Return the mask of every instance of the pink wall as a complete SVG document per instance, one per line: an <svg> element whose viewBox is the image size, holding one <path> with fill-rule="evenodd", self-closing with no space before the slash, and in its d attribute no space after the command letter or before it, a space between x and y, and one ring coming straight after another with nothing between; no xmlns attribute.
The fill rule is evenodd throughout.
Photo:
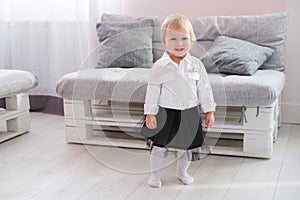
<svg viewBox="0 0 300 200"><path fill-rule="evenodd" d="M188 16L198 16L221 15L256 15L269 13L276 12L281 12L286 10L286 0L122 0L122 14L135 15L148 15L163 16L175 13L180 13L184 14Z"/></svg>

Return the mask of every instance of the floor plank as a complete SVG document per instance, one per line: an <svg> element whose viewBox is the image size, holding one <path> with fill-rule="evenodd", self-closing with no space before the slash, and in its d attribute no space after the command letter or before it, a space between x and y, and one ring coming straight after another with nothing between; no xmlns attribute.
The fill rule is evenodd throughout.
<svg viewBox="0 0 300 200"><path fill-rule="evenodd" d="M244 159L237 157L228 157L214 156L210 156L205 159L203 164L201 165L193 176L195 177L195 181L193 185L184 187L184 189L178 195L176 199L224 199L225 196L241 167L242 163Z"/></svg>
<svg viewBox="0 0 300 200"><path fill-rule="evenodd" d="M287 145L283 161L281 170L280 175L278 179L276 191L274 200L275 199L277 200L282 199L289 199L294 200L299 199L300 193L300 169L299 171L300 163L300 147L299 149L300 141L300 130L299 126L294 125L291 127L291 131L289 135L289 139Z"/></svg>

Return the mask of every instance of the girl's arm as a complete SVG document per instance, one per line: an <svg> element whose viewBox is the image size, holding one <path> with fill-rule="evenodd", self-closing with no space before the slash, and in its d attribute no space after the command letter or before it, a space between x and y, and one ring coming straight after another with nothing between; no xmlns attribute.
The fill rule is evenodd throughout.
<svg viewBox="0 0 300 200"><path fill-rule="evenodd" d="M160 94L160 82L158 79L157 72L156 74L155 68L156 70L155 64L152 68L148 83L147 88L145 101L144 108L144 113L146 116L146 126L150 129L155 129L157 126L156 119L155 115L156 115L159 109L158 104L158 102Z"/></svg>
<svg viewBox="0 0 300 200"><path fill-rule="evenodd" d="M215 120L214 116L214 112L216 107L216 103L214 101L213 94L211 86L208 75L204 66L201 61L200 64L200 79L197 86L199 102L201 105L202 110L206 113L205 126L205 128L209 128L213 125Z"/></svg>

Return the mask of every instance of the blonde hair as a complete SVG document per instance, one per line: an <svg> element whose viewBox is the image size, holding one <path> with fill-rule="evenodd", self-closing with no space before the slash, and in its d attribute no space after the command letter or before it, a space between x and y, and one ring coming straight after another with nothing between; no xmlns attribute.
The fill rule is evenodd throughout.
<svg viewBox="0 0 300 200"><path fill-rule="evenodd" d="M183 29L190 33L190 37L192 41L196 41L196 37L191 23L189 19L185 16L181 14L173 14L175 15L170 15L170 16L166 18L162 24L161 29L161 40L164 41L165 41L166 36L166 32L170 29L174 30Z"/></svg>

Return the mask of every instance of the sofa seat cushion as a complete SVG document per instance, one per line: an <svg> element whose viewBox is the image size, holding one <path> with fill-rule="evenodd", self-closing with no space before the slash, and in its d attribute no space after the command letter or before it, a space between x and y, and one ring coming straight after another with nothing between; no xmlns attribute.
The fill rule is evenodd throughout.
<svg viewBox="0 0 300 200"><path fill-rule="evenodd" d="M1 98L21 93L26 92L30 89L36 87L38 84L38 80L36 76L30 72L19 70L0 69L0 98Z"/></svg>
<svg viewBox="0 0 300 200"><path fill-rule="evenodd" d="M57 84L57 93L64 98L76 100L89 100L94 99L132 102L138 102L143 103L145 98L147 83L149 76L150 69L142 68L107 68L105 69L86 69L65 75ZM215 100L218 105L237 106L241 105L250 106L266 106L272 104L279 96L286 82L286 75L282 72L271 70L258 70L251 76L245 76L218 74L209 74L211 82Z"/></svg>
<svg viewBox="0 0 300 200"><path fill-rule="evenodd" d="M61 78L57 85L57 94L67 99L84 100L96 99L100 99L105 101L109 100L126 101L140 102L144 102L144 100L150 69L148 68L103 68L101 69L87 69L75 72L68 74Z"/></svg>
<svg viewBox="0 0 300 200"><path fill-rule="evenodd" d="M271 70L258 70L251 76L228 75L222 74L209 74L210 80L211 82L215 100L218 105L234 106L238 105L253 106L267 106L273 103L280 95L286 83L286 77L285 73L277 71Z"/></svg>

